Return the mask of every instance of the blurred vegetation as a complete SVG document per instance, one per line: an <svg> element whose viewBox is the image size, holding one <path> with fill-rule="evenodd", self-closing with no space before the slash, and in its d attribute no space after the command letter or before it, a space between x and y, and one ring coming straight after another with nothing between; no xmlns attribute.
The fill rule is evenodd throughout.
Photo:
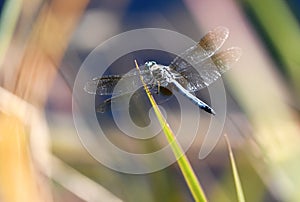
<svg viewBox="0 0 300 202"><path fill-rule="evenodd" d="M297 102L299 103L300 81L300 59L298 54L300 45L300 34L299 23L297 19L290 9L287 1L274 1L270 0L262 1L258 1L245 0L245 6L248 6L254 14L260 26L266 34L272 46L276 49L277 55L284 65L284 69L288 74L289 79L294 88L293 92L297 93Z"/></svg>
<svg viewBox="0 0 300 202"><path fill-rule="evenodd" d="M81 64L88 54L99 44L121 32L137 28L156 27L174 30L198 40L203 33L213 27L220 25L229 27L232 36L228 45L234 44L243 48L243 58L225 77L228 103L228 117L223 131L228 134L235 157L236 165L246 201L300 201L300 177L298 173L300 152L299 122L300 90L300 39L299 20L300 10L294 5L300 5L295 1L250 0L202 1L163 1L155 0L145 4L138 0L125 1L91 0L66 1L56 0L47 1L43 0L24 1L18 0L5 0L1 12L0 33L0 201L143 201L147 202L166 201L193 201L193 197L177 164L151 174L139 175L122 174L109 169L99 163L87 152L77 136L72 119L72 87ZM224 141L220 141L212 153L201 161L197 158L210 118L204 114L197 137L186 155L209 201L243 201L236 196L236 177L231 168L232 161L228 156L227 147ZM157 149L160 145L153 146L153 142L145 148L135 148L135 144L121 137L121 132L110 126L111 138L119 144L123 144L133 150L145 151ZM180 125L178 111L167 112L174 129Z"/></svg>

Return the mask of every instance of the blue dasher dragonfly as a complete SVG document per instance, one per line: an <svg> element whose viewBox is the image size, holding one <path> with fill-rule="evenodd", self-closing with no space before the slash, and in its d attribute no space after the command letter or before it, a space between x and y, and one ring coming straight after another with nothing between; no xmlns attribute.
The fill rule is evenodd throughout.
<svg viewBox="0 0 300 202"><path fill-rule="evenodd" d="M117 99L142 87L140 74L149 89L159 94L161 87L164 88L177 91L190 100L195 104L208 113L215 115L215 111L207 104L195 96L195 92L200 90L208 86L218 79L225 72L230 68L232 64L239 60L241 53L241 49L237 47L233 47L223 51L218 52L228 37L229 33L228 29L224 27L217 27L209 32L196 44L188 49L178 56L167 66L158 64L154 61L149 61L140 67L141 71L133 70L124 75L111 75L93 78L85 84L84 89L87 93L101 95L111 95L112 97L106 100L96 108L98 112L104 112L105 106L114 100ZM122 89L114 90L115 86L121 81L123 81Z"/></svg>

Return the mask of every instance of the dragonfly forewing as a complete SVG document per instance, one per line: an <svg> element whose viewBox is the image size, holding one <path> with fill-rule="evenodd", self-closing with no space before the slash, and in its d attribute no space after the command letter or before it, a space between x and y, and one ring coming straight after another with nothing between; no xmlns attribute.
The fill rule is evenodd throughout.
<svg viewBox="0 0 300 202"><path fill-rule="evenodd" d="M224 27L217 27L211 31L206 34L196 45L188 49L177 57L171 62L169 66L173 69L179 73L185 70L188 66L192 65L192 66L203 61L213 55L224 43L228 37L229 33L228 29Z"/></svg>

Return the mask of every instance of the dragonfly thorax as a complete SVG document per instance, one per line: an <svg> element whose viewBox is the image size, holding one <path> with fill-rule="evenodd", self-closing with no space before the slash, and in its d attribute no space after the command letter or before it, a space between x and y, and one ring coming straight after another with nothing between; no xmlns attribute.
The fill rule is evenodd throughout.
<svg viewBox="0 0 300 202"><path fill-rule="evenodd" d="M144 64L149 68L149 69L154 79L154 82L160 85L161 86L166 87L175 79L179 76L181 76L176 72L172 71L169 66L166 66L158 64L155 62L151 61ZM151 63L151 67L150 65Z"/></svg>

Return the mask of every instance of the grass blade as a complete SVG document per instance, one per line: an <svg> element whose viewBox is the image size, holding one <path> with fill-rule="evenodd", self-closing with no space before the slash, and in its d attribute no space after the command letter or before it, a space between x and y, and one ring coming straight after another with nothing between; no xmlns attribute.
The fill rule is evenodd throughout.
<svg viewBox="0 0 300 202"><path fill-rule="evenodd" d="M224 136L228 147L230 160L232 168L233 177L234 177L235 186L237 194L238 200L240 202L245 202L245 199L241 183L237 169L235 161L231 147L229 140L226 134Z"/></svg>
<svg viewBox="0 0 300 202"><path fill-rule="evenodd" d="M163 116L154 99L146 85L143 80L142 76L140 76L145 90L157 117L161 125L168 142L171 146L173 152L177 160L177 162L186 182L196 202L197 201L205 202L207 201L206 197L198 180L188 160L181 147L178 143L176 139L174 134ZM135 64L137 69L139 70L139 68L136 60L135 59Z"/></svg>

